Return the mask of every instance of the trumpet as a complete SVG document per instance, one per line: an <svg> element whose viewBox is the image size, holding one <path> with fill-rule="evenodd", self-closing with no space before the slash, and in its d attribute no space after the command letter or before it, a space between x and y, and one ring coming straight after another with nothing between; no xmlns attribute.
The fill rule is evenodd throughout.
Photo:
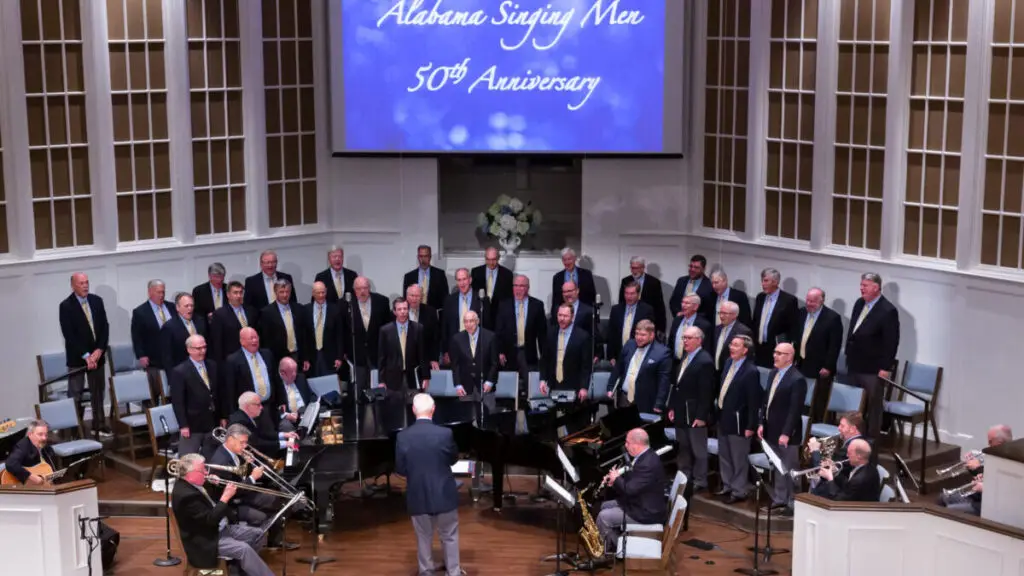
<svg viewBox="0 0 1024 576"><path fill-rule="evenodd" d="M833 467L833 474L837 474L843 469L843 465L848 462L848 458L843 460L834 462L830 461L825 461L820 465L815 467L802 470L796 470L790 471L790 476L795 480L804 477L814 480L818 479L822 469L826 467Z"/></svg>
<svg viewBox="0 0 1024 576"><path fill-rule="evenodd" d="M948 467L937 469L936 474L941 478L951 478L959 476L970 471L967 466L968 461L972 460L976 460L980 463L984 463L984 454L978 450L973 450L965 454L960 461Z"/></svg>
<svg viewBox="0 0 1024 576"><path fill-rule="evenodd" d="M953 489L942 489L942 497L943 501L952 503L964 500L977 491L977 482L980 477L968 483Z"/></svg>

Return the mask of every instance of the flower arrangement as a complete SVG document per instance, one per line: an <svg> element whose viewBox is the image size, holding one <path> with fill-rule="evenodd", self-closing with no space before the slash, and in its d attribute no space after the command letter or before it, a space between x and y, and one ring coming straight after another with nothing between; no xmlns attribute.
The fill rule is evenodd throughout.
<svg viewBox="0 0 1024 576"><path fill-rule="evenodd" d="M506 254L511 253L518 249L526 235L535 233L542 221L542 215L540 211L533 208L530 202L524 204L521 200L502 194L495 201L486 212L480 213L477 218L477 224L483 233L488 236L496 239Z"/></svg>

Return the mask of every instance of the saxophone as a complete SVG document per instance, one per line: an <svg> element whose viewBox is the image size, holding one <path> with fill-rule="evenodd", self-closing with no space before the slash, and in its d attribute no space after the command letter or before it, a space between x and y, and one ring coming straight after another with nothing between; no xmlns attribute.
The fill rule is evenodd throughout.
<svg viewBox="0 0 1024 576"><path fill-rule="evenodd" d="M579 532L580 537L589 554L594 558L602 558L605 552L603 540L596 525L590 513L588 504L584 497L589 490L589 488L579 492L577 500L580 505L582 520L582 526Z"/></svg>

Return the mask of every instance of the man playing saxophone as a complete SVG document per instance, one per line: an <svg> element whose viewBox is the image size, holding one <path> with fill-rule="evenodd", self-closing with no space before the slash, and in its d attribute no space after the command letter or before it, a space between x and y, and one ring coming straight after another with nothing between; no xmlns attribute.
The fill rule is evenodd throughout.
<svg viewBox="0 0 1024 576"><path fill-rule="evenodd" d="M881 485L877 466L871 463L872 448L865 439L855 439L849 443L846 452L848 459L837 473L835 465L831 460L823 461L818 475L821 481L813 488L812 493L835 501L856 501L867 502L878 501Z"/></svg>
<svg viewBox="0 0 1024 576"><path fill-rule="evenodd" d="M970 482L954 490L943 490L939 498L938 504L952 510L959 511L978 516L981 512L981 502L983 491L983 477L984 467L976 452L969 452L964 457L962 470L957 474L966 472L974 478ZM987 433L987 441L988 447L998 446L1012 440L1012 429L1006 425L991 426Z"/></svg>

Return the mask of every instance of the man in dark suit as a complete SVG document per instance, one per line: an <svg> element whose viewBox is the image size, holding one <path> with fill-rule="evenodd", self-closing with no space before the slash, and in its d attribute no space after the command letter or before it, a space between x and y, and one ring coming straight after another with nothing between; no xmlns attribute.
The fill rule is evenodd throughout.
<svg viewBox="0 0 1024 576"><path fill-rule="evenodd" d="M806 306L798 313L794 343L797 347L797 365L803 375L816 380L810 413L813 422L819 421L825 410L830 391L832 378L836 371L838 356L842 347L843 333L842 320L838 313L824 305L825 293L821 288L811 288L806 295Z"/></svg>
<svg viewBox="0 0 1024 576"><path fill-rule="evenodd" d="M318 273L315 277L315 282L320 282L324 284L326 291L326 301L332 304L344 299L344 293L353 294L353 286L358 274L354 271L344 267L344 249L333 245L328 251L328 268Z"/></svg>
<svg viewBox="0 0 1024 576"><path fill-rule="evenodd" d="M186 339L193 335L200 335L205 338L207 334L205 319L194 314L194 303L190 294L182 292L175 295L176 318L170 320L163 325L160 332L161 348L164 355L162 365L167 369L173 368L186 360L188 356L185 344Z"/></svg>
<svg viewBox="0 0 1024 576"><path fill-rule="evenodd" d="M681 313L673 321L672 326L669 332L667 341L671 344L674 357L677 365L684 358L684 338L685 330L690 327L698 327L704 335L705 341L703 345L709 354L713 351L711 339L713 332L713 325L698 312L700 304L700 297L695 294L691 294L683 297Z"/></svg>
<svg viewBox="0 0 1024 576"><path fill-rule="evenodd" d="M640 287L635 283L631 283L624 287L622 300L611 308L605 337L607 357L613 365L616 363L625 344L634 337L636 327L641 320L649 320L654 322L657 329L654 309L647 303L640 301Z"/></svg>
<svg viewBox="0 0 1024 576"><path fill-rule="evenodd" d="M54 470L58 469L53 451L48 445L48 438L49 426L44 420L32 420L26 428L25 436L16 443L5 461L5 471L12 475L23 485L36 486L43 486L48 482L42 474L30 472L28 469L45 462Z"/></svg>
<svg viewBox="0 0 1024 576"><path fill-rule="evenodd" d="M385 420L389 430L403 428L406 424L406 400L410 391L428 389L430 380L430 366L424 351L423 327L419 323L409 321L408 302L403 298L395 298L392 309L396 321L384 325L380 330L378 348L379 359L377 363L379 373L378 386L386 390L387 396Z"/></svg>
<svg viewBox="0 0 1024 576"><path fill-rule="evenodd" d="M226 289L224 283L226 270L223 264L216 262L208 266L208 281L194 287L192 291L196 315L209 322L214 312L224 306L226 299Z"/></svg>
<svg viewBox="0 0 1024 576"><path fill-rule="evenodd" d="M91 399L92 419L92 429L94 433L103 432L108 434L110 430L105 423L104 405L105 381L104 376L105 356L109 341L109 326L102 298L89 292L89 279L84 273L76 273L71 276L72 293L59 305L59 321L65 344L66 363L69 370L84 367L85 371L75 373L68 377L68 397L74 398L81 418L84 408L82 400L87 380Z"/></svg>
<svg viewBox="0 0 1024 576"><path fill-rule="evenodd" d="M459 561L458 506L458 488L451 468L458 460L458 450L451 429L433 424L434 401L428 394L420 393L413 398L413 411L416 417L416 423L398 433L396 443L395 472L406 478L406 490L407 510L411 517L417 540L418 574L429 574L437 570L432 554L432 543L435 531L438 533L443 553L445 570L448 576L458 576L462 574Z"/></svg>
<svg viewBox="0 0 1024 576"><path fill-rule="evenodd" d="M204 458L197 454L187 454L181 457L181 463L186 472L183 478L174 485L172 502L183 548L190 566L203 569L216 569L219 555L237 561L242 572L249 576L273 576L273 572L260 557L258 551L266 544L260 527L237 524L237 515L229 505L236 495L237 487L226 486L217 501L213 500L204 487L207 475Z"/></svg>
<svg viewBox="0 0 1024 576"><path fill-rule="evenodd" d="M698 307L698 312L709 322L714 322L714 294L711 282L705 274L707 260L703 255L697 254L690 258L688 275L679 277L676 283L669 301L669 306L671 314L676 317L682 315L682 301L685 296L694 294L700 297L701 301Z"/></svg>
<svg viewBox="0 0 1024 576"><path fill-rule="evenodd" d="M303 371L307 371L310 366L306 356L304 335L306 331L305 321L306 315L302 306L294 302L291 296L293 292L291 284L286 280L280 279L275 282L275 301L263 309L260 313L259 331L260 339L276 360L286 357L291 357L301 366Z"/></svg>
<svg viewBox="0 0 1024 576"><path fill-rule="evenodd" d="M820 471L821 482L814 488L813 493L826 498L837 501L878 502L881 484L877 466L871 463L872 448L864 439L852 440L845 453L848 459L840 472L834 474L834 468L825 465Z"/></svg>
<svg viewBox="0 0 1024 576"><path fill-rule="evenodd" d="M730 287L728 277L724 271L717 270L710 275L713 292L715 317L713 320L717 326L720 322L719 313L723 302L733 302L737 304L738 308L738 313L737 320L747 327L751 326L752 317L749 298L746 292L736 288Z"/></svg>
<svg viewBox="0 0 1024 576"><path fill-rule="evenodd" d="M900 340L900 326L898 310L881 293L882 279L878 274L866 273L861 276L860 286L861 296L853 306L845 350L851 384L865 389L868 436L879 439L882 425L885 384L882 379L891 379Z"/></svg>
<svg viewBox="0 0 1024 576"><path fill-rule="evenodd" d="M571 282L567 282L562 286L561 293L563 297L563 304L571 304L573 311L573 326L583 330L598 340L592 343L599 347L601 327L599 319L594 308L582 302L579 298L580 292L577 286ZM550 324L552 328L558 325L557 311L559 304L551 310Z"/></svg>
<svg viewBox="0 0 1024 576"><path fill-rule="evenodd" d="M727 301L721 305L719 314L720 322L714 329L712 350L715 363L716 374L720 376L730 355L730 344L733 337L741 335L752 336L749 328L737 320L739 308L735 302Z"/></svg>
<svg viewBox="0 0 1024 576"><path fill-rule="evenodd" d="M278 365L270 350L260 347L260 337L254 328L242 328L239 333L240 349L228 356L223 369L223 390L226 395L227 409L233 410L232 402L245 392L255 392L270 412L276 411L283 402L277 397L276 366Z"/></svg>
<svg viewBox="0 0 1024 576"><path fill-rule="evenodd" d="M277 420L271 413L266 410L258 395L253 392L245 392L238 399L238 409L228 418L228 426L240 424L250 431L249 444L259 451L271 458L277 458L288 446L298 441L298 434L294 432L282 432L278 430Z"/></svg>
<svg viewBox="0 0 1024 576"><path fill-rule="evenodd" d="M845 454L851 442L858 439L863 439L873 447L873 441L862 434L864 420L860 412L848 412L840 415L838 425L840 442L835 448L833 455ZM818 438L812 437L807 442L807 449L810 453L810 465L815 466L819 465L823 459L821 442ZM877 453L872 451L872 463L877 465Z"/></svg>
<svg viewBox="0 0 1024 576"><path fill-rule="evenodd" d="M339 306L345 306L344 300L331 302L328 297L328 288L322 281L315 281L312 287L312 302L301 312L305 317L300 324L303 329L300 347L304 352L304 362L307 366L305 372L310 378L326 375L336 375L341 367L344 355L343 340L350 333L347 323L347 315L338 314Z"/></svg>
<svg viewBox="0 0 1024 576"><path fill-rule="evenodd" d="M279 431L285 432L294 431L300 421L306 407L315 400L316 396L310 387L306 378L298 369L296 362L290 358L284 358L279 362L278 371L278 387L277 397L283 402L279 409L282 415L279 425Z"/></svg>
<svg viewBox="0 0 1024 576"><path fill-rule="evenodd" d="M451 294L447 296L441 311L441 339L440 346L444 364L450 364L450 354L449 347L455 334L465 330L464 323L464 317L470 311L476 312L479 318L483 316L483 305L480 299L472 292L471 278L469 270L465 268L459 268L455 273L457 290Z"/></svg>
<svg viewBox="0 0 1024 576"><path fill-rule="evenodd" d="M769 387L761 424L758 429L758 437L764 440L780 459L787 471L796 469L799 463L799 449L802 442L802 410L806 393L806 381L792 363L796 353L791 343L781 343L775 346L774 355L774 368L769 375ZM785 514L792 514L794 491L794 481L789 475L775 474L770 493L773 508L783 509Z"/></svg>
<svg viewBox="0 0 1024 576"><path fill-rule="evenodd" d="M369 387L369 371L377 366L379 355L379 335L381 327L393 321L393 316L391 312L387 297L370 291L370 284L367 278L359 276L354 283L355 298L350 307L351 321L354 325L355 345L351 358L357 369L356 380L361 388Z"/></svg>
<svg viewBox="0 0 1024 576"><path fill-rule="evenodd" d="M761 273L762 291L756 298L751 328L754 332L756 347L755 358L757 366L768 367L773 366L773 352L777 343L793 341L797 326L798 303L795 297L779 288L781 274L773 268L766 268Z"/></svg>
<svg viewBox="0 0 1024 576"><path fill-rule="evenodd" d="M527 381L529 371L537 370L540 363L541 352L547 340L547 322L543 302L529 295L530 285L529 278L524 275L516 275L513 281L513 298L502 303L498 316L497 327L497 336L500 340L499 359L502 365L509 369L518 371L521 383Z"/></svg>
<svg viewBox="0 0 1024 576"><path fill-rule="evenodd" d="M179 454L195 453L206 454L213 444L209 439L214 428L226 421L231 402L224 396L219 378L218 366L213 362L206 359L207 345L202 335L194 335L186 340L188 358L171 369L169 376L169 383L173 409L180 431Z"/></svg>
<svg viewBox="0 0 1024 576"><path fill-rule="evenodd" d="M630 261L630 275L625 277L621 280L618 295L618 303L622 303L625 298L625 290L628 284L636 284L639 301L645 303L651 307L657 333L664 334L666 329L666 313L665 304L661 282L659 278L646 274L646 263L645 259L635 255ZM610 354L612 358L617 357Z"/></svg>
<svg viewBox="0 0 1024 576"><path fill-rule="evenodd" d="M513 286L513 274L511 270L499 264L499 253L497 248L490 247L485 250L485 264L473 268L471 272L472 288L474 293L479 294L483 289L487 299L484 316L482 319L483 327L491 331L495 330L497 315L502 302L512 298Z"/></svg>
<svg viewBox="0 0 1024 576"><path fill-rule="evenodd" d="M234 281L228 284L227 291L227 297L228 305L218 309L213 313L209 327L208 350L207 356L217 362L222 362L229 356L240 349L239 333L244 328L258 326L259 312L244 304L244 287L240 282Z"/></svg>
<svg viewBox="0 0 1024 576"><path fill-rule="evenodd" d="M617 383L615 389L608 392L608 397L614 401L616 406L621 407L636 404L640 412L648 414L653 413L659 414L664 412L669 393L672 359L670 351L662 344L655 341L655 327L652 320L642 320L637 325L635 339L628 341L622 350L612 373L612 381Z"/></svg>
<svg viewBox="0 0 1024 576"><path fill-rule="evenodd" d="M581 402L587 399L593 366L591 351L590 333L573 324L573 306L564 302L556 311L557 327L548 333L548 339L542 353L539 388L542 395L548 395L551 390L575 390L577 399Z"/></svg>
<svg viewBox="0 0 1024 576"><path fill-rule="evenodd" d="M432 370L439 370L440 348L440 323L436 309L422 302L423 294L419 284L412 284L405 289L407 302L409 306L409 319L420 324L423 328L424 353L430 364Z"/></svg>
<svg viewBox="0 0 1024 576"><path fill-rule="evenodd" d="M552 311L557 310L558 306L565 302L564 285L571 282L578 288L578 300L592 307L595 303L597 294L592 272L577 266L577 256L574 250L570 248L563 248L561 255L564 270L555 273L552 279Z"/></svg>
<svg viewBox="0 0 1024 576"><path fill-rule="evenodd" d="M260 254L260 272L245 279L244 289L244 304L258 310L262 310L276 300L274 285L277 280L285 280L294 287L294 282L289 274L277 271L278 258L274 250L266 250ZM290 297L290 303L297 303L295 294L293 290Z"/></svg>
<svg viewBox="0 0 1024 576"><path fill-rule="evenodd" d="M458 397L482 399L486 410L493 411L495 404L494 391L498 373L498 351L497 342L493 332L480 327L479 316L470 310L465 317L466 330L455 334L450 345L450 353L453 379Z"/></svg>
<svg viewBox="0 0 1024 576"><path fill-rule="evenodd" d="M147 300L133 310L131 322L131 336L134 353L140 364L147 372L152 396L159 399L161 392L160 370L164 368L162 361L164 355L161 347L160 330L165 323L176 316L176 309L167 305L165 301L165 286L163 280L150 280L147 286L148 296Z"/></svg>
<svg viewBox="0 0 1024 576"><path fill-rule="evenodd" d="M627 433L625 445L627 453L633 460L632 468L624 473L621 468L613 468L605 477L610 484L614 499L603 502L596 519L598 530L604 541L606 553L613 554L617 551L617 545L623 526L627 524L648 524L665 523L667 516L667 504L664 492L665 482L664 470L659 457L651 448L648 433L639 427Z"/></svg>
<svg viewBox="0 0 1024 576"><path fill-rule="evenodd" d="M703 332L697 327L687 327L684 332L684 357L673 376L674 386L669 404L669 420L676 427L677 453L677 466L692 482L696 492L707 488L708 455L707 450L708 425L711 417L716 386L713 361L710 355L703 347Z"/></svg>
<svg viewBox="0 0 1024 576"><path fill-rule="evenodd" d="M737 334L730 338L728 348L729 356L723 367L720 390L715 404L717 419L720 472L723 488L715 495L725 497L725 502L730 504L746 500L751 490L748 458L751 440L757 428L762 392L758 371L748 356L753 347L753 341L748 334Z"/></svg>
<svg viewBox="0 0 1024 576"><path fill-rule="evenodd" d="M419 284L426 296L426 303L439 311L444 307L445 300L449 294L449 284L444 270L431 265L432 257L431 247L427 245L419 245L417 251L418 267L403 276L403 290L413 284Z"/></svg>

